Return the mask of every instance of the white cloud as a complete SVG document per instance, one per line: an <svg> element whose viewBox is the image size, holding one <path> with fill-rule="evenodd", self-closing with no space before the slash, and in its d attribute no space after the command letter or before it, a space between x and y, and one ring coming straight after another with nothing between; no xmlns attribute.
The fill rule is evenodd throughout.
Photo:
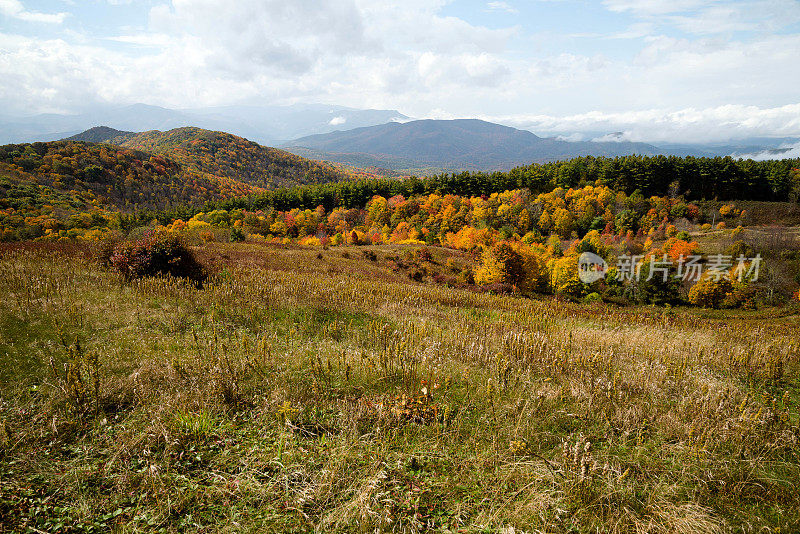
<svg viewBox="0 0 800 534"><path fill-rule="evenodd" d="M630 132L613 132L608 134L601 136L593 138L592 141L597 142L611 142L616 143L631 142Z"/></svg>
<svg viewBox="0 0 800 534"><path fill-rule="evenodd" d="M567 116L541 115L484 117L487 119L530 130L538 134L567 136L576 132L622 132L625 140L656 143L663 142L701 142L743 139L747 137L766 136L788 137L800 136L800 103L772 108L761 108L753 106L729 105L703 109L688 108L675 111L659 109L614 113L595 111ZM620 136L613 134L597 140L609 141Z"/></svg>
<svg viewBox="0 0 800 534"><path fill-rule="evenodd" d="M343 116L338 116L333 118L329 121L329 125L336 126L342 125L346 123L347 119Z"/></svg>
<svg viewBox="0 0 800 534"><path fill-rule="evenodd" d="M5 16L28 22L35 22L51 24L61 24L67 16L67 13L58 13L50 14L26 10L23 4L18 0L0 0L0 12Z"/></svg>
<svg viewBox="0 0 800 534"><path fill-rule="evenodd" d="M584 141L585 137L582 133L577 132L567 135L559 135L555 138L562 141L573 142L577 142Z"/></svg>
<svg viewBox="0 0 800 534"><path fill-rule="evenodd" d="M172 43L172 39L167 35L154 33L141 33L143 34L115 36L107 38L108 40L141 46L150 47L162 47L170 45Z"/></svg>
<svg viewBox="0 0 800 534"><path fill-rule="evenodd" d="M758 153L742 154L735 154L735 157L743 159L752 159L757 161L772 160L777 159L800 158L800 143L785 145L776 150L766 150Z"/></svg>
<svg viewBox="0 0 800 534"><path fill-rule="evenodd" d="M620 33L584 34L584 39L620 39L610 47L625 47L626 55L587 52L588 47L545 47L513 48L528 38L519 27L489 28L441 13L450 0L409 0L402 4L388 0L240 0L220 10L215 0L174 0L151 9L147 27L117 28L115 36L105 38L77 33L82 28L58 28L58 38L35 38L0 34L0 107L27 112L73 109L94 103L145 103L174 107L255 103L321 102L363 108L391 108L416 117L487 117L530 128L537 133L587 139L622 130L634 140L701 140L758 135L798 135L797 109L789 107L799 102L800 70L792 68L800 52L800 34L769 29L800 17L797 0L745 0L736 4L687 0L663 1L606 0L605 6L625 19ZM746 39L733 39L724 34L746 23L754 29ZM15 0L0 0L0 13L12 6L22 6Z"/></svg>
<svg viewBox="0 0 800 534"><path fill-rule="evenodd" d="M661 15L692 10L710 4L705 0L603 0L603 3L609 10L617 12L630 12L642 16Z"/></svg>
<svg viewBox="0 0 800 534"><path fill-rule="evenodd" d="M506 2L502 1L491 1L487 3L487 9L490 11L503 11L508 13L515 14L519 12L516 8L513 7Z"/></svg>

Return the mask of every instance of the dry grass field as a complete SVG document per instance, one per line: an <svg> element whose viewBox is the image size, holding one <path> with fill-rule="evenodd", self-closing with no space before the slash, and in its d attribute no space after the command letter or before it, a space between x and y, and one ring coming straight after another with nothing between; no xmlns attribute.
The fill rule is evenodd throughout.
<svg viewBox="0 0 800 534"><path fill-rule="evenodd" d="M197 254L216 273L199 289L175 279L143 279L127 283L93 263L87 250L49 245L6 246L0 257L0 532L467 532L783 533L800 531L800 377L800 316L794 308L731 311L581 304L495 295L413 281L388 265L409 247L388 246L321 249L210 243ZM433 248L435 265L475 261L465 253Z"/></svg>

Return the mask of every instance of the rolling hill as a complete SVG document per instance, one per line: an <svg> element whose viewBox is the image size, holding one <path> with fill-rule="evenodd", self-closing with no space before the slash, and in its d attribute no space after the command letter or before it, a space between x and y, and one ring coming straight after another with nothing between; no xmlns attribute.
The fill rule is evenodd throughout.
<svg viewBox="0 0 800 534"><path fill-rule="evenodd" d="M75 141L92 141L96 139L106 143L153 154L162 154L179 163L187 170L231 179L253 186L266 189L288 186L330 182L347 179L348 175L328 164L316 162L282 150L264 146L231 134L192 127L178 128L164 132L156 130L138 133L124 132L105 127L96 127L68 139Z"/></svg>
<svg viewBox="0 0 800 534"><path fill-rule="evenodd" d="M324 159L345 162L375 159L392 168L408 165L410 161L417 167L436 167L455 170L505 170L524 164L562 160L584 155L605 156L609 157L635 154L652 155L662 153L657 147L643 143L621 142L569 142L556 139L539 137L530 132L475 119L454 120L424 120L402 123L394 122L380 125L305 137L285 145L286 149L296 153L314 154Z"/></svg>
<svg viewBox="0 0 800 534"><path fill-rule="evenodd" d="M137 133L122 131L107 127L95 127L67 140L5 145L0 150L0 241L46 237L74 237L98 228L106 229L115 212L131 213L145 209L162 209L184 205L202 206L206 202L245 196L280 187L336 181L350 179L350 174L325 163L314 162L284 151L262 146L231 134L186 127L163 132L155 131Z"/></svg>
<svg viewBox="0 0 800 534"><path fill-rule="evenodd" d="M181 203L198 205L207 201L256 193L263 189L228 178L187 169L168 157L114 146L70 141L56 142L0 146L0 203L18 209L36 206L50 197L70 200L62 204L61 212L80 211L95 207L101 207L126 210L145 208L158 208Z"/></svg>

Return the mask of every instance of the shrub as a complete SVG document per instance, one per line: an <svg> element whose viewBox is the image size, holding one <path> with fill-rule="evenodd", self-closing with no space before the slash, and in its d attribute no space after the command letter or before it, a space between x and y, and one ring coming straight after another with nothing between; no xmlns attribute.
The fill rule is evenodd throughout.
<svg viewBox="0 0 800 534"><path fill-rule="evenodd" d="M487 284L480 286L480 291L483 292L500 295L510 295L514 293L516 289L512 285L500 282L495 282L493 283Z"/></svg>
<svg viewBox="0 0 800 534"><path fill-rule="evenodd" d="M500 242L489 248L484 249L481 266L475 274L475 282L480 285L499 283L511 285L524 292L539 291L544 289L546 285L546 267L540 252L524 245Z"/></svg>
<svg viewBox="0 0 800 534"><path fill-rule="evenodd" d="M733 292L733 284L728 278L722 278L715 280L710 276L705 276L693 286L689 292L688 297L689 302L694 305L706 308L720 308L729 294Z"/></svg>
<svg viewBox="0 0 800 534"><path fill-rule="evenodd" d="M579 280L577 274L558 287L556 293L574 300L579 300L585 297L589 292L595 292L591 289L598 285L597 283L593 284L586 284Z"/></svg>
<svg viewBox="0 0 800 534"><path fill-rule="evenodd" d="M192 252L177 235L163 231L150 231L138 240L121 242L115 247L108 264L127 280L138 278L162 275L169 275L190 280L200 286L207 277L204 267L198 262Z"/></svg>
<svg viewBox="0 0 800 534"><path fill-rule="evenodd" d="M119 245L119 239L115 237L111 237L111 238L100 241L92 248L92 257L101 267L106 268L111 267L111 259L117 246Z"/></svg>
<svg viewBox="0 0 800 534"><path fill-rule="evenodd" d="M412 280L417 282L421 282L423 280L424 274L421 270L418 269L414 269L408 273L408 277Z"/></svg>
<svg viewBox="0 0 800 534"><path fill-rule="evenodd" d="M418 261L423 262L432 262L433 257L430 251L426 246L416 251L416 257Z"/></svg>
<svg viewBox="0 0 800 534"><path fill-rule="evenodd" d="M245 241L245 236L244 232L240 229L235 227L231 229L230 238L230 242L241 242Z"/></svg>
<svg viewBox="0 0 800 534"><path fill-rule="evenodd" d="M744 283L734 283L732 292L727 293L721 304L722 308L732 308L757 309L757 299L758 293L756 289L748 284Z"/></svg>
<svg viewBox="0 0 800 534"><path fill-rule="evenodd" d="M640 272L640 280L633 283L637 286L636 296L640 302L645 303L659 305L668 305L677 304L680 300L680 281L669 272L666 281L662 272L656 270L656 266L651 263L649 259L642 264Z"/></svg>
<svg viewBox="0 0 800 534"><path fill-rule="evenodd" d="M731 256L734 261L741 256L745 256L743 257L748 258L754 257L755 253L751 246L742 240L738 240L727 248L725 250L725 254Z"/></svg>
<svg viewBox="0 0 800 534"><path fill-rule="evenodd" d="M602 302L602 298L600 294L596 292L592 292L587 295L583 298L583 302L587 304L591 304L598 303Z"/></svg>

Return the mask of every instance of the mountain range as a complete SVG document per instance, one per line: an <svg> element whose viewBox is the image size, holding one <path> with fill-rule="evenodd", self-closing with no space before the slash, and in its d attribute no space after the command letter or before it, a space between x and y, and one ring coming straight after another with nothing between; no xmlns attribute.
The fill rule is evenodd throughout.
<svg viewBox="0 0 800 534"><path fill-rule="evenodd" d="M0 116L0 144L56 140L75 135L95 126L103 125L125 131L169 130L180 127L191 126L211 130L228 132L265 145L274 145L307 135L331 132L339 129L360 127L386 123L395 120L408 120L406 116L394 110L365 110L332 105L314 104L299 104L287 106L232 106L175 110L142 104L100 107L74 114L42 114L30 116Z"/></svg>
<svg viewBox="0 0 800 534"><path fill-rule="evenodd" d="M625 141L613 142L571 142L550 138L542 138L528 131L474 119L456 120L420 120L401 123L395 122L374 126L303 137L285 145L287 150L310 157L355 164L369 157L380 158L392 168L401 165L429 166L452 170L505 170L525 164L567 159L587 155L614 157L633 154L652 155L662 153L653 145Z"/></svg>
<svg viewBox="0 0 800 534"><path fill-rule="evenodd" d="M56 140L73 136L90 128L101 125L128 132L163 131L192 126L208 130L226 132L266 146L279 146L298 155L365 168L373 167L406 173L425 174L442 170L479 169L506 169L518 164L566 159L581 155L663 154L667 155L709 157L732 155L756 155L762 159L795 155L800 149L797 138L749 138L732 141L687 144L679 141L653 144L632 142L621 133L574 132L592 141L575 142L559 137L540 137L528 131L477 120L438 121L434 120L414 120L393 109L360 109L323 104L229 106L208 108L172 109L141 104L134 105L97 107L75 114L45 114L23 117L0 114L0 144Z"/></svg>

